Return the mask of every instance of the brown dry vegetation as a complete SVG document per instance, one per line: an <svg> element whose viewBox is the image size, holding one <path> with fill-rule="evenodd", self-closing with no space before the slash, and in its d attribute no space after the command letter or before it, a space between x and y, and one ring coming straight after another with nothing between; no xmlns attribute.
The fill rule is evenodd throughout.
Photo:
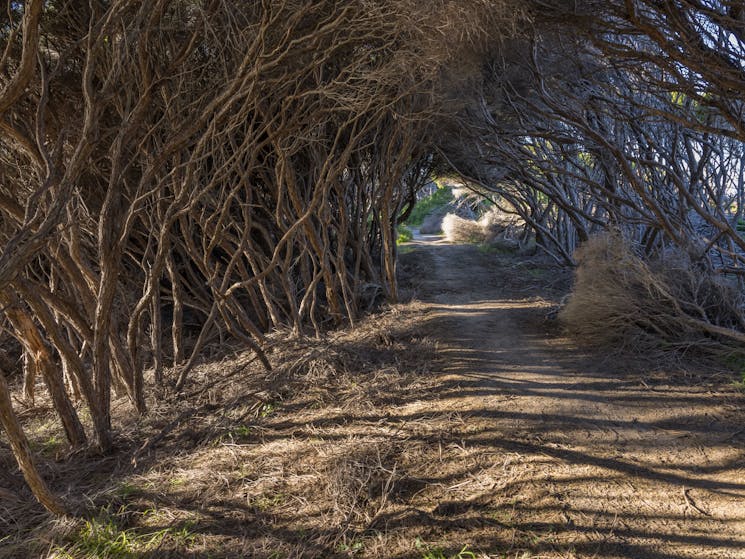
<svg viewBox="0 0 745 559"><path fill-rule="evenodd" d="M739 362L745 357L745 323L743 295L734 280L714 276L690 261L686 254L672 251L647 263L636 254L627 242L617 235L610 234L593 237L576 252L578 264L573 292L559 315L573 335L582 342L643 354L650 352L682 352L705 353Z"/></svg>
<svg viewBox="0 0 745 559"><path fill-rule="evenodd" d="M448 241L456 243L468 243L487 244L504 248L515 248L519 246L518 237L525 237L525 223L513 213L509 214L498 208L489 208L476 220L463 218L453 213L446 214L442 220L442 232Z"/></svg>
<svg viewBox="0 0 745 559"><path fill-rule="evenodd" d="M525 14L515 3L501 1L443 2L425 6L411 0L350 2L289 0L252 2L161 0L152 4L129 0L91 3L80 8L69 1L9 3L0 15L0 129L0 276L1 340L11 351L3 377L22 374L16 356L24 355L25 398L33 405L35 380L42 377L71 447L82 450L91 441L104 452L112 445L111 396L125 394L139 414L147 413L144 372L153 368L156 386L182 388L193 368L210 348L231 341L251 349L268 370L265 333L284 328L298 336L355 321L381 295L396 301L395 226L435 163L428 148L435 121L449 101L439 91L458 87L466 76L453 62L472 59L486 41L515 31L514 22ZM47 491L37 472L4 383L0 383L0 419L35 496L60 515L64 505ZM81 421L77 400L82 400L89 421Z"/></svg>
<svg viewBox="0 0 745 559"><path fill-rule="evenodd" d="M289 340L286 331L271 335L273 373L264 372L248 353L197 367L187 396L153 398L151 419L138 421L121 401L115 406L122 427L116 438L116 452L107 458L93 456L51 465L52 479L65 479L69 496L83 494L104 517L113 518L120 529L143 533L188 525L195 538L189 545L166 538L154 556L182 557L187 552L217 556L318 556L338 550L366 532L407 486L407 471L420 469L420 452L393 426L365 420L368 416L392 409L396 400L426 394L432 387L431 367L436 345L415 327L422 306L416 304L392 309L361 324L354 331L334 333L322 340L304 339ZM27 502L21 480L10 476L2 531L12 537L4 542L2 557L41 556L75 538L84 522L44 522L36 531L33 524L45 518ZM57 429L49 428L48 408L41 407L24 419L36 443L62 436ZM53 457L54 448L46 448L45 456Z"/></svg>

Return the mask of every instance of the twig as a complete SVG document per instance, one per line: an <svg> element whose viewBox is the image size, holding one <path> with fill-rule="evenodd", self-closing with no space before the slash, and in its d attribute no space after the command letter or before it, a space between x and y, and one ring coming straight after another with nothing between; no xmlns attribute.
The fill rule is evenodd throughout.
<svg viewBox="0 0 745 559"><path fill-rule="evenodd" d="M698 506L690 495L689 496L690 489L683 487L683 494L686 505L696 511L705 516L711 516L711 514L707 512Z"/></svg>

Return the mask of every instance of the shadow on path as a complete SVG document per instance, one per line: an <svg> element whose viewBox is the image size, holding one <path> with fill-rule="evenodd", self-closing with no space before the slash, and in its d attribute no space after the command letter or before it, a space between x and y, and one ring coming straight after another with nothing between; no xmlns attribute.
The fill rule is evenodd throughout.
<svg viewBox="0 0 745 559"><path fill-rule="evenodd" d="M539 285L534 290L526 277L550 280L551 268L532 267L516 259L485 254L474 247L418 239L406 265L419 272L416 297L426 304L426 329L439 343L438 369L444 378L436 400L416 417L404 413L388 420L408 422L443 414L456 414L460 423L454 429L464 448L477 448L500 457L512 454L522 470L504 473L521 481L468 497L463 503L489 503L489 511L510 509L510 524L538 534L554 533L553 551L572 549L580 556L639 558L708 557L745 558L745 468L742 399L726 382L707 381L696 373L593 352L582 352L562 336L556 322L546 318L555 301L544 299Z"/></svg>

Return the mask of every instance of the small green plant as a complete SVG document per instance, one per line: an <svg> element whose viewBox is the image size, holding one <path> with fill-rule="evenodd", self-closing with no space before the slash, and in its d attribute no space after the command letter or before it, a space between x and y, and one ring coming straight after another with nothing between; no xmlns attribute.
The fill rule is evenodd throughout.
<svg viewBox="0 0 745 559"><path fill-rule="evenodd" d="M182 486L186 484L186 479L179 477L174 477L169 479L169 485L172 487L178 487Z"/></svg>
<svg viewBox="0 0 745 559"><path fill-rule="evenodd" d="M232 430L232 434L234 437L241 438L246 438L250 435L251 431L250 427L246 425L241 425Z"/></svg>
<svg viewBox="0 0 745 559"><path fill-rule="evenodd" d="M65 555L60 556L79 558L127 559L134 557L137 552L146 551L156 546L162 540L162 536L158 535L138 536L130 530L120 530L111 517L105 518L88 520L78 533L72 546L64 550Z"/></svg>
<svg viewBox="0 0 745 559"><path fill-rule="evenodd" d="M141 492L141 488L136 485L129 483L125 481L119 484L115 490L115 494L121 498L126 499Z"/></svg>
<svg viewBox="0 0 745 559"><path fill-rule="evenodd" d="M276 403L272 402L266 402L260 406L258 413L259 418L265 418L271 415L276 412L278 407Z"/></svg>
<svg viewBox="0 0 745 559"><path fill-rule="evenodd" d="M254 506L261 511L267 511L282 505L287 500L287 496L280 492L271 492L260 496L254 502Z"/></svg>
<svg viewBox="0 0 745 559"><path fill-rule="evenodd" d="M418 536L415 542L416 549L422 554L420 559L477 559L475 553L469 550L467 545L463 546L460 551L452 555L447 555L440 547L432 548Z"/></svg>
<svg viewBox="0 0 745 559"><path fill-rule="evenodd" d="M514 523L514 515L512 510L493 509L488 515L489 518L503 525L511 527Z"/></svg>
<svg viewBox="0 0 745 559"><path fill-rule="evenodd" d="M192 531L193 523L187 523L179 527L170 527L150 532L140 533L135 529L122 529L116 524L115 515L110 514L109 509L104 509L99 517L87 520L81 529L73 536L69 544L54 551L54 557L58 559L134 559L148 552L160 548L167 538L183 548L194 544L196 536Z"/></svg>
<svg viewBox="0 0 745 559"><path fill-rule="evenodd" d="M398 225L398 231L397 244L407 243L413 239L413 232L409 228L404 225Z"/></svg>
<svg viewBox="0 0 745 559"><path fill-rule="evenodd" d="M354 540L348 543L340 543L336 548L336 552L347 552L353 554L358 553L364 550L364 543L359 540Z"/></svg>
<svg viewBox="0 0 745 559"><path fill-rule="evenodd" d="M194 521L188 521L178 528L172 527L165 529L165 536L167 536L180 546L190 547L196 542L197 534L193 531L194 525Z"/></svg>
<svg viewBox="0 0 745 559"><path fill-rule="evenodd" d="M40 444L40 448L41 452L45 454L49 454L53 453L62 447L65 443L61 437L56 434L50 436Z"/></svg>

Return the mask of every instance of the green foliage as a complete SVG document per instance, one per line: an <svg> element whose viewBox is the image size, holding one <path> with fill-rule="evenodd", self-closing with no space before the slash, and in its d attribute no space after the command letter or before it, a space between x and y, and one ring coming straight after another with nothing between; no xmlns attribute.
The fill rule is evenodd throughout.
<svg viewBox="0 0 745 559"><path fill-rule="evenodd" d="M438 185L438 189L429 196L422 199L417 202L410 216L406 223L409 226L420 226L426 216L436 209L443 207L453 200L452 190L448 187Z"/></svg>
<svg viewBox="0 0 745 559"><path fill-rule="evenodd" d="M745 356L739 354L730 356L724 360L724 364L738 374L739 380L735 382L735 386L741 390L745 390Z"/></svg>
<svg viewBox="0 0 745 559"><path fill-rule="evenodd" d="M64 550L66 554L58 556L81 558L95 557L104 559L125 558L134 557L136 553L153 549L162 541L163 534L157 533L146 536L137 536L132 530L120 530L112 518L88 520L78 533L72 546Z"/></svg>
<svg viewBox="0 0 745 559"><path fill-rule="evenodd" d="M278 409L278 405L274 402L267 402L262 404L258 412L258 417L265 418L275 413Z"/></svg>
<svg viewBox="0 0 745 559"><path fill-rule="evenodd" d="M348 543L340 543L336 548L336 552L346 552L351 554L355 554L360 553L364 550L364 543L359 540L354 540Z"/></svg>
<svg viewBox="0 0 745 559"><path fill-rule="evenodd" d="M135 529L121 529L117 524L114 516L105 509L99 517L87 520L82 528L72 536L69 544L55 550L54 556L59 559L134 559L147 552L155 550L161 547L166 539L170 540L178 545L187 547L193 544L196 538L189 524L179 527L170 527L150 532L140 533Z"/></svg>
<svg viewBox="0 0 745 559"><path fill-rule="evenodd" d="M43 440L33 444L33 447L41 453L45 455L52 455L59 450L66 446L66 442L63 437L56 433L47 437Z"/></svg>
<svg viewBox="0 0 745 559"><path fill-rule="evenodd" d="M685 104L688 97L684 92L678 91L670 92L670 99L673 105L678 106L676 107L682 108Z"/></svg>
<svg viewBox="0 0 745 559"><path fill-rule="evenodd" d="M251 433L251 428L246 425L240 425L233 430L233 435L238 438L247 438Z"/></svg>
<svg viewBox="0 0 745 559"><path fill-rule="evenodd" d="M413 239L413 232L407 227L403 225L399 225L398 228L397 244L407 243Z"/></svg>
<svg viewBox="0 0 745 559"><path fill-rule="evenodd" d="M288 496L281 492L269 492L262 495L253 502L254 507L261 511L269 511L287 502Z"/></svg>
<svg viewBox="0 0 745 559"><path fill-rule="evenodd" d="M142 492L142 488L134 484L124 481L119 484L116 489L114 494L122 499L126 499L134 495L136 495Z"/></svg>
<svg viewBox="0 0 745 559"><path fill-rule="evenodd" d="M421 554L422 552L421 559L477 559L475 553L469 550L467 545L464 545L460 551L452 555L448 555L440 548L432 548L418 537L415 542L415 546Z"/></svg>

